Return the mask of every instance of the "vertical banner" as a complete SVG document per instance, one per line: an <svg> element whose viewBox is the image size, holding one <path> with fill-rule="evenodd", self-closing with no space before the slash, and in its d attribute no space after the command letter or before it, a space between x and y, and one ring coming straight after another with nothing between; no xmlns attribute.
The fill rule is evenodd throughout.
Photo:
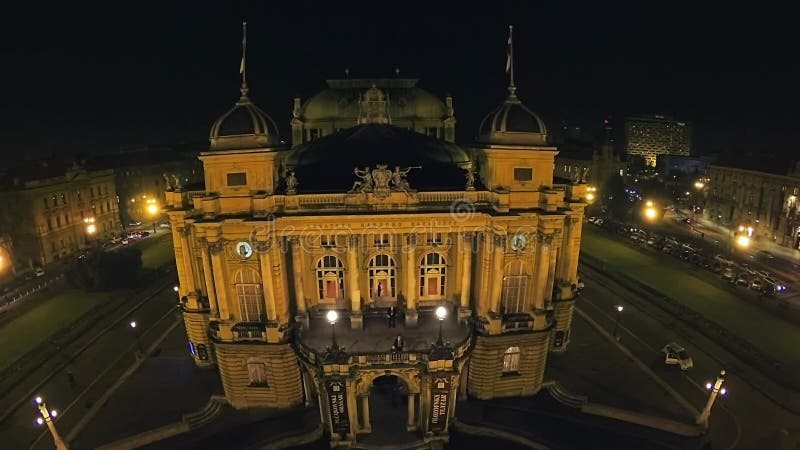
<svg viewBox="0 0 800 450"><path fill-rule="evenodd" d="M429 420L429 431L442 431L445 429L448 417L450 397L450 392L452 377L448 374L434 374L432 378L431 393L431 412Z"/></svg>
<svg viewBox="0 0 800 450"><path fill-rule="evenodd" d="M350 433L350 427L347 406L346 386L343 380L326 380L326 388L328 395L328 400L330 411L331 423L332 431L336 433Z"/></svg>

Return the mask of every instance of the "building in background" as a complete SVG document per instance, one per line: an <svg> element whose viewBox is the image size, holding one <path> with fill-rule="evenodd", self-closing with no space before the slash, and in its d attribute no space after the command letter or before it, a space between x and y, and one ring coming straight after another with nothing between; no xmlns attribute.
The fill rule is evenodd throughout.
<svg viewBox="0 0 800 450"><path fill-rule="evenodd" d="M12 242L10 236L7 234L0 233L0 281L8 279L12 277L16 274L16 270L15 259L13 255L13 251Z"/></svg>
<svg viewBox="0 0 800 450"><path fill-rule="evenodd" d="M704 214L712 220L733 230L740 228L750 231L751 235L757 239L769 239L778 244L796 249L800 248L800 216L798 198L800 194L800 163L771 155L762 154L722 161L709 167L708 180L705 189L707 200Z"/></svg>
<svg viewBox="0 0 800 450"><path fill-rule="evenodd" d="M426 440L445 440L456 397L470 395L482 399L536 394L541 388L549 353L565 351L569 343L587 184L578 182L554 183L553 166L557 150L548 143L545 123L518 99L512 76L507 98L481 122L478 141L461 146L453 142L455 120L449 99L443 102L414 87L416 80L331 80L328 89L303 105L296 99L290 146L280 139L275 122L253 104L243 78L240 100L213 124L209 149L201 153L206 183L203 190L167 189L165 206L172 225L182 310L191 350L197 366L218 367L227 400L234 408L288 408L318 402L322 422L341 447L352 444L386 420ZM371 414L378 384L392 382L404 406ZM391 348L396 333L385 325L393 306L407 346ZM336 329L346 346L340 348L331 334ZM438 319L447 321L437 340Z"/></svg>
<svg viewBox="0 0 800 450"><path fill-rule="evenodd" d="M109 238L121 231L113 171L109 170L89 170L73 162L52 160L21 167L7 173L0 183L0 229L5 230L13 242L17 271L35 266L40 267L65 257L100 240Z"/></svg>
<svg viewBox="0 0 800 450"><path fill-rule="evenodd" d="M625 176L627 169L627 162L615 151L614 132L613 127L607 118L603 123L603 134L602 143L598 145L584 140L566 139L558 148L559 152L555 159L554 175L563 179L586 182L591 190L591 197L596 198L613 175Z"/></svg>
<svg viewBox="0 0 800 450"><path fill-rule="evenodd" d="M176 184L182 187L204 182L202 165L197 158L197 152L168 148L145 148L94 155L87 159L87 167L97 170L110 169L114 171L116 191L119 198L119 210L123 227L130 226L140 222L147 222L156 219L148 209L148 201L162 203L167 187L174 188Z"/></svg>
<svg viewBox="0 0 800 450"><path fill-rule="evenodd" d="M642 157L648 166L655 167L658 155L680 155L687 156L691 154L691 127L689 123L675 120L659 115L647 116L629 117L625 119L625 150L629 157L634 156Z"/></svg>
<svg viewBox="0 0 800 450"><path fill-rule="evenodd" d="M664 154L657 157L656 168L662 179L673 175L678 176L698 177L706 175L710 165L716 161L717 156L713 155L705 156L691 156Z"/></svg>

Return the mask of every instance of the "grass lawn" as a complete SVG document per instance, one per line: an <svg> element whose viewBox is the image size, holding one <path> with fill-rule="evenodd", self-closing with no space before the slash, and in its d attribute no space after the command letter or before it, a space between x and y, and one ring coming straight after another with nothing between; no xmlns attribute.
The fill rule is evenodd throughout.
<svg viewBox="0 0 800 450"><path fill-rule="evenodd" d="M800 340L800 328L789 322L778 319L773 315L725 290L711 282L692 276L684 265L671 258L645 254L622 243L589 226L584 227L581 251L605 263L608 267L623 272L667 296L681 303L722 326L749 342L763 352L772 356L786 366L797 367L800 363L800 353L797 349L797 344Z"/></svg>
<svg viewBox="0 0 800 450"><path fill-rule="evenodd" d="M59 331L81 317L87 312L103 302L112 301L114 296L119 296L119 292L108 292L88 293L72 288L62 288L61 292L45 299L38 300L38 305L0 327L0 370L5 368Z"/></svg>
<svg viewBox="0 0 800 450"><path fill-rule="evenodd" d="M157 269L175 258L174 253L172 236L171 233L142 241L139 247L142 251L142 263L144 268Z"/></svg>

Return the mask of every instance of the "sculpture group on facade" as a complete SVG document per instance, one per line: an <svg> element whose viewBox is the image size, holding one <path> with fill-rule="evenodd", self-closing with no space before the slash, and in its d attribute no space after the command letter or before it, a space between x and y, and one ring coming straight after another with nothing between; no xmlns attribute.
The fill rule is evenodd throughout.
<svg viewBox="0 0 800 450"><path fill-rule="evenodd" d="M472 166L468 166L465 170L466 170L466 172L465 176L467 180L466 185L466 190L469 191L474 191L476 187L474 187L476 179L475 172Z"/></svg>
<svg viewBox="0 0 800 450"><path fill-rule="evenodd" d="M394 170L390 170L387 165L379 164L374 170L368 166L363 169L354 168L354 174L360 179L355 181L349 192L368 193L373 193L379 197L385 197L389 195L391 191L402 191L409 195L413 195L416 191L412 189L406 177L412 169L421 169L421 166L413 166L402 169L397 165Z"/></svg>
<svg viewBox="0 0 800 450"><path fill-rule="evenodd" d="M182 186L181 187L180 177L175 174L168 175L167 173L161 173L165 181L165 189L168 191L176 190L180 190Z"/></svg>
<svg viewBox="0 0 800 450"><path fill-rule="evenodd" d="M297 187L299 183L296 176L294 171L288 171L288 173L285 177L286 189L286 195L293 195L297 193Z"/></svg>

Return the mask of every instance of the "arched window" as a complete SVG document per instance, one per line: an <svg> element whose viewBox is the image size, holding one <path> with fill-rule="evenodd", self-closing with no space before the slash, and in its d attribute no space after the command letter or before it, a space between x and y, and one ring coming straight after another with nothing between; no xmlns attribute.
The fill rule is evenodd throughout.
<svg viewBox="0 0 800 450"><path fill-rule="evenodd" d="M444 257L438 253L433 252L425 255L420 262L419 271L419 297L445 297L446 275L446 261Z"/></svg>
<svg viewBox="0 0 800 450"><path fill-rule="evenodd" d="M395 298L395 279L396 265L394 259L386 254L378 254L370 260L368 269L369 281L370 297L376 299Z"/></svg>
<svg viewBox="0 0 800 450"><path fill-rule="evenodd" d="M250 386L267 387L266 365L263 361L253 358L249 358L247 362L247 366L249 374Z"/></svg>
<svg viewBox="0 0 800 450"><path fill-rule="evenodd" d="M526 264L520 260L515 260L506 265L504 273L502 291L501 304L505 313L513 313L526 312L528 308L527 302L530 294L530 286L531 278Z"/></svg>
<svg viewBox="0 0 800 450"><path fill-rule="evenodd" d="M317 265L318 295L320 300L333 300L342 299L344 294L344 269L341 260L335 256L323 256L318 260Z"/></svg>
<svg viewBox="0 0 800 450"><path fill-rule="evenodd" d="M516 346L512 346L507 349L504 354L503 359L503 364L502 373L515 373L519 371L520 353L520 349Z"/></svg>
<svg viewBox="0 0 800 450"><path fill-rule="evenodd" d="M236 272L234 279L234 286L236 291L239 307L241 320L244 322L263 322L263 306L264 302L262 292L262 287L260 278L258 274L254 269L248 268L243 268Z"/></svg>

